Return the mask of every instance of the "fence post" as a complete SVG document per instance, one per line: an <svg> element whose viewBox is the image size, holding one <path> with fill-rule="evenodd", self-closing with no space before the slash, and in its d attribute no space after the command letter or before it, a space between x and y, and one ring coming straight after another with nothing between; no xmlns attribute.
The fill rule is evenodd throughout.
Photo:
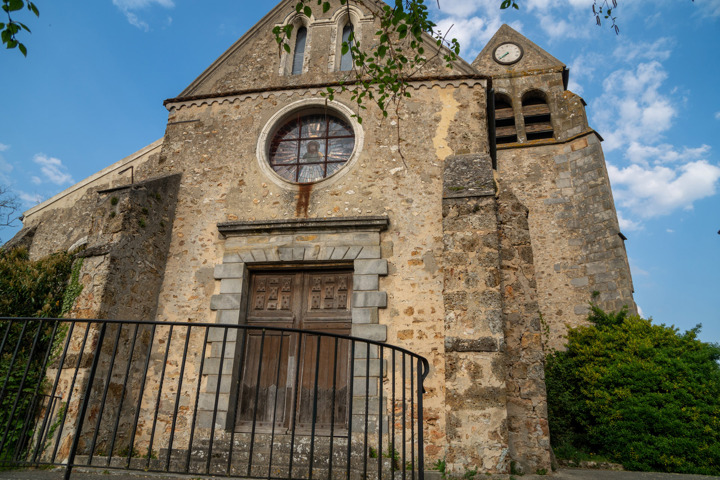
<svg viewBox="0 0 720 480"><path fill-rule="evenodd" d="M99 361L101 349L104 339L107 324L103 321L95 350L93 361L81 407L76 431L69 454L68 461L64 477L64 480L70 480L70 476L72 471L73 465L80 439L85 415L89 404L92 385L96 372ZM89 323L87 328L91 328Z"/></svg>
<svg viewBox="0 0 720 480"><path fill-rule="evenodd" d="M423 419L424 415L423 408L423 397L424 389L423 385L424 381L423 368L423 363L420 358L418 358L417 365L417 374L418 378L417 382L418 410L417 414L418 428L418 480L424 480L424 450L423 427Z"/></svg>

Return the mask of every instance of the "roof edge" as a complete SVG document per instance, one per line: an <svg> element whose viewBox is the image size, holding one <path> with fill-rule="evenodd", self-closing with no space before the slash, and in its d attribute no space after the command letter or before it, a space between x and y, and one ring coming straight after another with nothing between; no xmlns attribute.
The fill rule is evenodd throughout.
<svg viewBox="0 0 720 480"><path fill-rule="evenodd" d="M29 209L22 214L26 217L35 214L67 196L87 186L96 180L116 170L120 169L128 164L162 146L164 138L161 138L147 146L116 162L86 178L37 205Z"/></svg>
<svg viewBox="0 0 720 480"><path fill-rule="evenodd" d="M304 90L318 88L323 89L327 87L344 86L353 86L359 82L338 82L322 82L289 86L285 85L275 87L238 90L228 92L183 96L176 97L164 100L163 104L169 111L170 105L174 104L201 100L216 99L254 94L268 93L299 90ZM409 80L410 84L421 82L447 82L467 80L484 80L490 82L492 81L492 77L480 74L465 74L463 75L442 76L438 75L423 77L416 77Z"/></svg>

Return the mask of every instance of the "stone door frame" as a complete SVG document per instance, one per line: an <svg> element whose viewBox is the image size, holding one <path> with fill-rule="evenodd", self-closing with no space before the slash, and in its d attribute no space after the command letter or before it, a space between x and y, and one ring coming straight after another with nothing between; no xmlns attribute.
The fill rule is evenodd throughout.
<svg viewBox="0 0 720 480"><path fill-rule="evenodd" d="M389 227L389 219L385 216L357 217L226 222L218 224L218 232L225 238L223 262L215 266L214 277L220 281L220 293L211 297L210 308L216 312L215 324L245 325L249 290L250 270L269 266L301 269L305 266L322 264L330 266L343 265L353 268L353 291L351 307L351 335L359 338L385 342L387 338L387 326L378 324L378 309L387 307L387 293L379 289L379 277L388 275L388 264L386 259L381 258L380 233ZM214 417L216 429L228 430L234 427L235 402L233 385L238 381L240 365L237 350L237 330L229 330L225 344L225 359L221 362L224 329L216 328L209 331L203 375L203 386L198 403L199 428L211 428ZM353 377L355 397L365 399L366 369L356 368ZM380 368L370 372L368 396L376 396L377 392ZM379 355L377 348L370 348L370 359L377 359ZM365 358L367 351L356 351L356 358ZM353 415L351 421L355 422L361 420L362 415ZM357 362L356 366L364 366L366 362ZM219 396L216 390L220 380Z"/></svg>

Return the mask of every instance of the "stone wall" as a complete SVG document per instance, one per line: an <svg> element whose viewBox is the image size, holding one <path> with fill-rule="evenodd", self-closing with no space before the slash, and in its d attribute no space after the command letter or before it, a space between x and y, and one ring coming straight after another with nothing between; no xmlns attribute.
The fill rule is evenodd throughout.
<svg viewBox="0 0 720 480"><path fill-rule="evenodd" d="M86 319L103 318L130 320L152 320L155 316L158 292L164 275L164 260L167 254L180 175L171 175L101 194L91 218L87 246L80 255L83 259L79 280L83 289L69 315L71 318ZM105 335L114 341L104 341L96 380L93 384L91 406L85 420L84 431L92 431L102 409L104 422L98 442L98 448L107 451L106 437L114 428L110 419L115 418L123 397L123 412L119 429L129 439L134 412L131 406L135 404L142 392L131 387L143 383L140 379L146 376L144 357L150 355L157 360L162 353L149 349L153 342L153 328L141 326L120 330L115 326L109 326ZM86 387L86 379L98 339L99 325L81 323L71 332L70 347L60 375L57 393L67 405L67 418L65 430L56 440L60 442L59 454L61 459L67 454L79 411L79 401ZM48 377L54 381L59 364L48 369ZM123 367L134 353L128 378ZM89 445L88 433L82 435L81 450ZM109 373L109 362L113 355L118 366ZM100 401L109 378L107 402ZM80 367L77 379L73 380L76 365Z"/></svg>
<svg viewBox="0 0 720 480"><path fill-rule="evenodd" d="M513 194L501 185L500 189L498 213L500 225L499 231L501 254L501 289L503 296L503 313L507 368L506 372L509 448L511 461L515 462L513 471L533 473L539 470L551 471L551 454L544 370L545 353L543 347L541 315L537 301L536 284L532 248L527 218L528 211Z"/></svg>
<svg viewBox="0 0 720 480"><path fill-rule="evenodd" d="M563 345L566 326L583 324L586 320L589 302L593 299L593 291L600 294L594 301L604 310L617 310L627 305L633 313L635 308L630 270L618 223L599 139L595 133L588 133L572 141L530 148L515 148L500 150L498 154L498 173L500 180L529 211L528 219L537 279L538 301L544 320L549 327L548 343L551 348L559 348Z"/></svg>
<svg viewBox="0 0 720 480"><path fill-rule="evenodd" d="M505 347L502 314L502 298L500 290L500 247L498 239L497 206L490 158L486 155L449 156L445 161L443 195L443 256L444 282L443 293L445 312L445 379L447 426L446 473L459 476L472 469L490 473L506 473L509 468L508 432Z"/></svg>
<svg viewBox="0 0 720 480"><path fill-rule="evenodd" d="M49 199L24 212L23 229L15 237L21 237L32 231L32 239L30 251L31 258L38 259L58 251L67 250L74 245L85 244L90 233L91 221L104 197L96 192L106 189L130 185L132 176L135 181L146 180L134 174L143 163L156 159L159 155L162 141L156 142L113 164Z"/></svg>

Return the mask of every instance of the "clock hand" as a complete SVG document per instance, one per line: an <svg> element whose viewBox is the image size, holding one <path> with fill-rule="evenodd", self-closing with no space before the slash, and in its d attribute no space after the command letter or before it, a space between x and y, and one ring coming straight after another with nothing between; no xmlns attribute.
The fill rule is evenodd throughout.
<svg viewBox="0 0 720 480"><path fill-rule="evenodd" d="M511 52L506 52L505 54L498 58L501 60L502 59L510 53Z"/></svg>

